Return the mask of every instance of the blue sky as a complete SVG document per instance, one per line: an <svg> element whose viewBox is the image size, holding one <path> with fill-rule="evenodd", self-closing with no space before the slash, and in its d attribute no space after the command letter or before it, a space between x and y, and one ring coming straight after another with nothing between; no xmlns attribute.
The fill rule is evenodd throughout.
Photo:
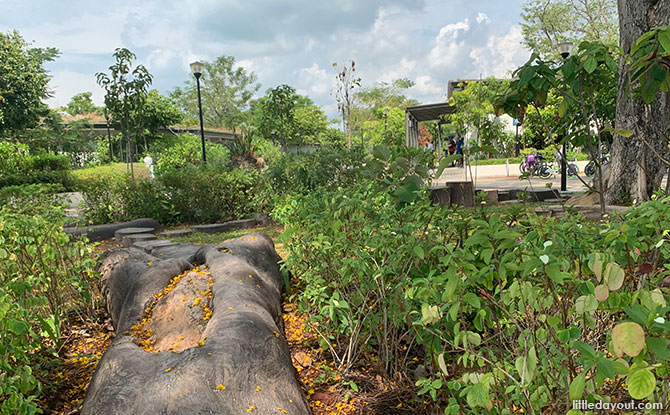
<svg viewBox="0 0 670 415"><path fill-rule="evenodd" d="M520 43L522 37L519 25L522 0L389 0L377 1L355 0L322 1L306 0L240 0L130 1L66 0L60 1L0 0L0 32L17 29L25 39L40 47L53 46L62 52L57 61L47 64L52 76L50 86L55 96L48 101L51 106L65 105L74 94L91 90L95 102L101 105L103 93L95 83L95 72L105 71L113 62L112 53L116 47L125 47L133 51L154 76L153 87L164 93L182 84L190 75L188 63L197 59L210 60L222 55L233 55L240 65L256 73L262 86L259 93L283 83L293 86L301 93L309 96L332 117L336 116L336 105L332 93L335 81L333 63L354 60L364 87L405 76L417 84L406 93L424 104L445 100L447 82L451 79L503 76L527 60L529 53Z"/></svg>

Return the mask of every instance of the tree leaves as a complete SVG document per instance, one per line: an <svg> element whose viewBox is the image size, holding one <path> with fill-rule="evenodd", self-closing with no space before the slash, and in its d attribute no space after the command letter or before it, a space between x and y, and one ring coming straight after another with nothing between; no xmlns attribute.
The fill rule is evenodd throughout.
<svg viewBox="0 0 670 415"><path fill-rule="evenodd" d="M571 401L579 400L582 398L585 386L585 372L582 373L575 377L570 384L569 389L569 396Z"/></svg>
<svg viewBox="0 0 670 415"><path fill-rule="evenodd" d="M632 322L625 322L617 325L612 331L612 346L614 354L618 357L622 357L624 353L632 357L637 356L642 350L645 344L645 335L643 329L639 324Z"/></svg>
<svg viewBox="0 0 670 415"><path fill-rule="evenodd" d="M602 302L602 301L606 301L609 296L609 289L607 286L603 285L599 285L595 287L595 295L598 300Z"/></svg>
<svg viewBox="0 0 670 415"><path fill-rule="evenodd" d="M609 262L606 267L603 276L605 281L610 291L615 291L619 289L623 284L625 274L623 269L617 264L613 262Z"/></svg>
<svg viewBox="0 0 670 415"><path fill-rule="evenodd" d="M656 385L656 380L651 370L647 367L635 370L630 373L627 378L628 391L633 399L643 399L652 394Z"/></svg>

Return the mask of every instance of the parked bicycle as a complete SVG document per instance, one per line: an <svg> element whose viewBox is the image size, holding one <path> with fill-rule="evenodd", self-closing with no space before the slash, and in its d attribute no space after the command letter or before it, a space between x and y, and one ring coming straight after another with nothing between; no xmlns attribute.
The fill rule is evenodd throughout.
<svg viewBox="0 0 670 415"><path fill-rule="evenodd" d="M569 158L566 167L566 172L568 177L576 177L579 173L579 168L576 163L576 159L575 157ZM561 165L562 155L559 150L556 154L555 159L557 166L555 170L552 164L551 167L555 174L559 174L561 169Z"/></svg>
<svg viewBox="0 0 670 415"><path fill-rule="evenodd" d="M551 177L552 171L549 163L546 162L543 157L540 153L529 153L521 163L519 167L521 173L524 174L528 172L531 176L536 176L545 179Z"/></svg>
<svg viewBox="0 0 670 415"><path fill-rule="evenodd" d="M597 171L597 167L595 161L596 160L590 160L586 166L584 171L587 176L589 177L593 177ZM600 157L600 165L602 166L606 166L610 163L610 159L608 154L602 154Z"/></svg>

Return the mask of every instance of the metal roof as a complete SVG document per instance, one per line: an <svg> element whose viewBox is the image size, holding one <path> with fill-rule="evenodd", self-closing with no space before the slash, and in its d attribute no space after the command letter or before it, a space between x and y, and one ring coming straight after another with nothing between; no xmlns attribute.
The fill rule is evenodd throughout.
<svg viewBox="0 0 670 415"><path fill-rule="evenodd" d="M439 120L442 115L454 113L456 108L452 106L445 102L446 103L429 104L410 107L407 107L406 110L415 120L420 122L423 121Z"/></svg>

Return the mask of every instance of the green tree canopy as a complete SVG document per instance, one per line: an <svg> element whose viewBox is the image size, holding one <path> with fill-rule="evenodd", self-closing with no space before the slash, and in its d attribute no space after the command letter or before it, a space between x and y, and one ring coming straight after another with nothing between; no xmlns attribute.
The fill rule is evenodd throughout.
<svg viewBox="0 0 670 415"><path fill-rule="evenodd" d="M0 136L6 136L14 132L35 126L48 110L41 100L51 97L47 86L49 79L48 73L43 66L45 62L54 60L60 54L56 48L30 48L28 43L19 35L18 30L6 33L0 32Z"/></svg>
<svg viewBox="0 0 670 415"><path fill-rule="evenodd" d="M155 135L158 129L168 127L179 123L183 120L184 115L180 110L175 102L171 98L163 96L157 90L153 89L147 93L146 100L143 107L143 112L144 126L150 135Z"/></svg>
<svg viewBox="0 0 670 415"><path fill-rule="evenodd" d="M342 139L342 133L335 129L331 128L328 118L321 108L313 103L310 98L296 93L295 89L288 85L280 85L275 88L267 90L265 96L253 101L248 115L261 137L283 145L339 144Z"/></svg>
<svg viewBox="0 0 670 415"><path fill-rule="evenodd" d="M523 7L522 17L523 21L521 25L524 38L524 44L542 57L549 57L558 58L557 45L564 41L570 41L577 45L581 40L592 41L598 41L609 46L618 46L618 34L617 5L615 0L527 0Z"/></svg>
<svg viewBox="0 0 670 415"><path fill-rule="evenodd" d="M212 62L205 62L205 68L200 80L204 124L210 127L218 128L225 127L235 130L243 121L244 113L248 108L251 99L261 86L257 82L257 75L253 72L248 72L245 68L235 65L235 58L231 56L220 56ZM189 123L197 123L199 111L197 97L197 87L195 79L191 76L185 83L184 87L177 87L169 94L186 116Z"/></svg>
<svg viewBox="0 0 670 415"><path fill-rule="evenodd" d="M446 116L447 120L457 126L462 132L469 131L476 134L477 140L481 145L493 147L500 151L506 144L499 141L506 138L503 126L495 113L494 104L509 84L509 81L501 81L492 77L482 81L466 82L463 91L455 91L448 102L455 107L455 112Z"/></svg>
<svg viewBox="0 0 670 415"><path fill-rule="evenodd" d="M73 116L77 115L94 114L102 114L102 108L95 106L92 100L92 92L82 92L74 95L64 109L66 113Z"/></svg>
<svg viewBox="0 0 670 415"><path fill-rule="evenodd" d="M382 81L377 83L371 87L365 88L355 93L357 99L360 104L360 107L375 111L383 107L394 107L403 108L410 106L419 105L418 101L412 99L408 99L402 92L404 90L414 86L414 82L406 78L399 78L389 83Z"/></svg>
<svg viewBox="0 0 670 415"><path fill-rule="evenodd" d="M387 109L387 118L386 123L388 128L389 112L390 109L401 109L403 126L402 131L404 143L404 109L409 106L419 105L418 101L406 97L403 93L404 90L414 86L414 82L405 78L400 78L390 82L377 82L373 86L361 89L355 93L355 104L352 110L352 123L353 129L356 133L364 135L366 142L377 143L383 142L387 144L398 141L395 133L390 133L387 127L388 138L392 136L395 139L387 140L381 138L379 125L383 126L383 110ZM395 119L395 115L390 116Z"/></svg>

